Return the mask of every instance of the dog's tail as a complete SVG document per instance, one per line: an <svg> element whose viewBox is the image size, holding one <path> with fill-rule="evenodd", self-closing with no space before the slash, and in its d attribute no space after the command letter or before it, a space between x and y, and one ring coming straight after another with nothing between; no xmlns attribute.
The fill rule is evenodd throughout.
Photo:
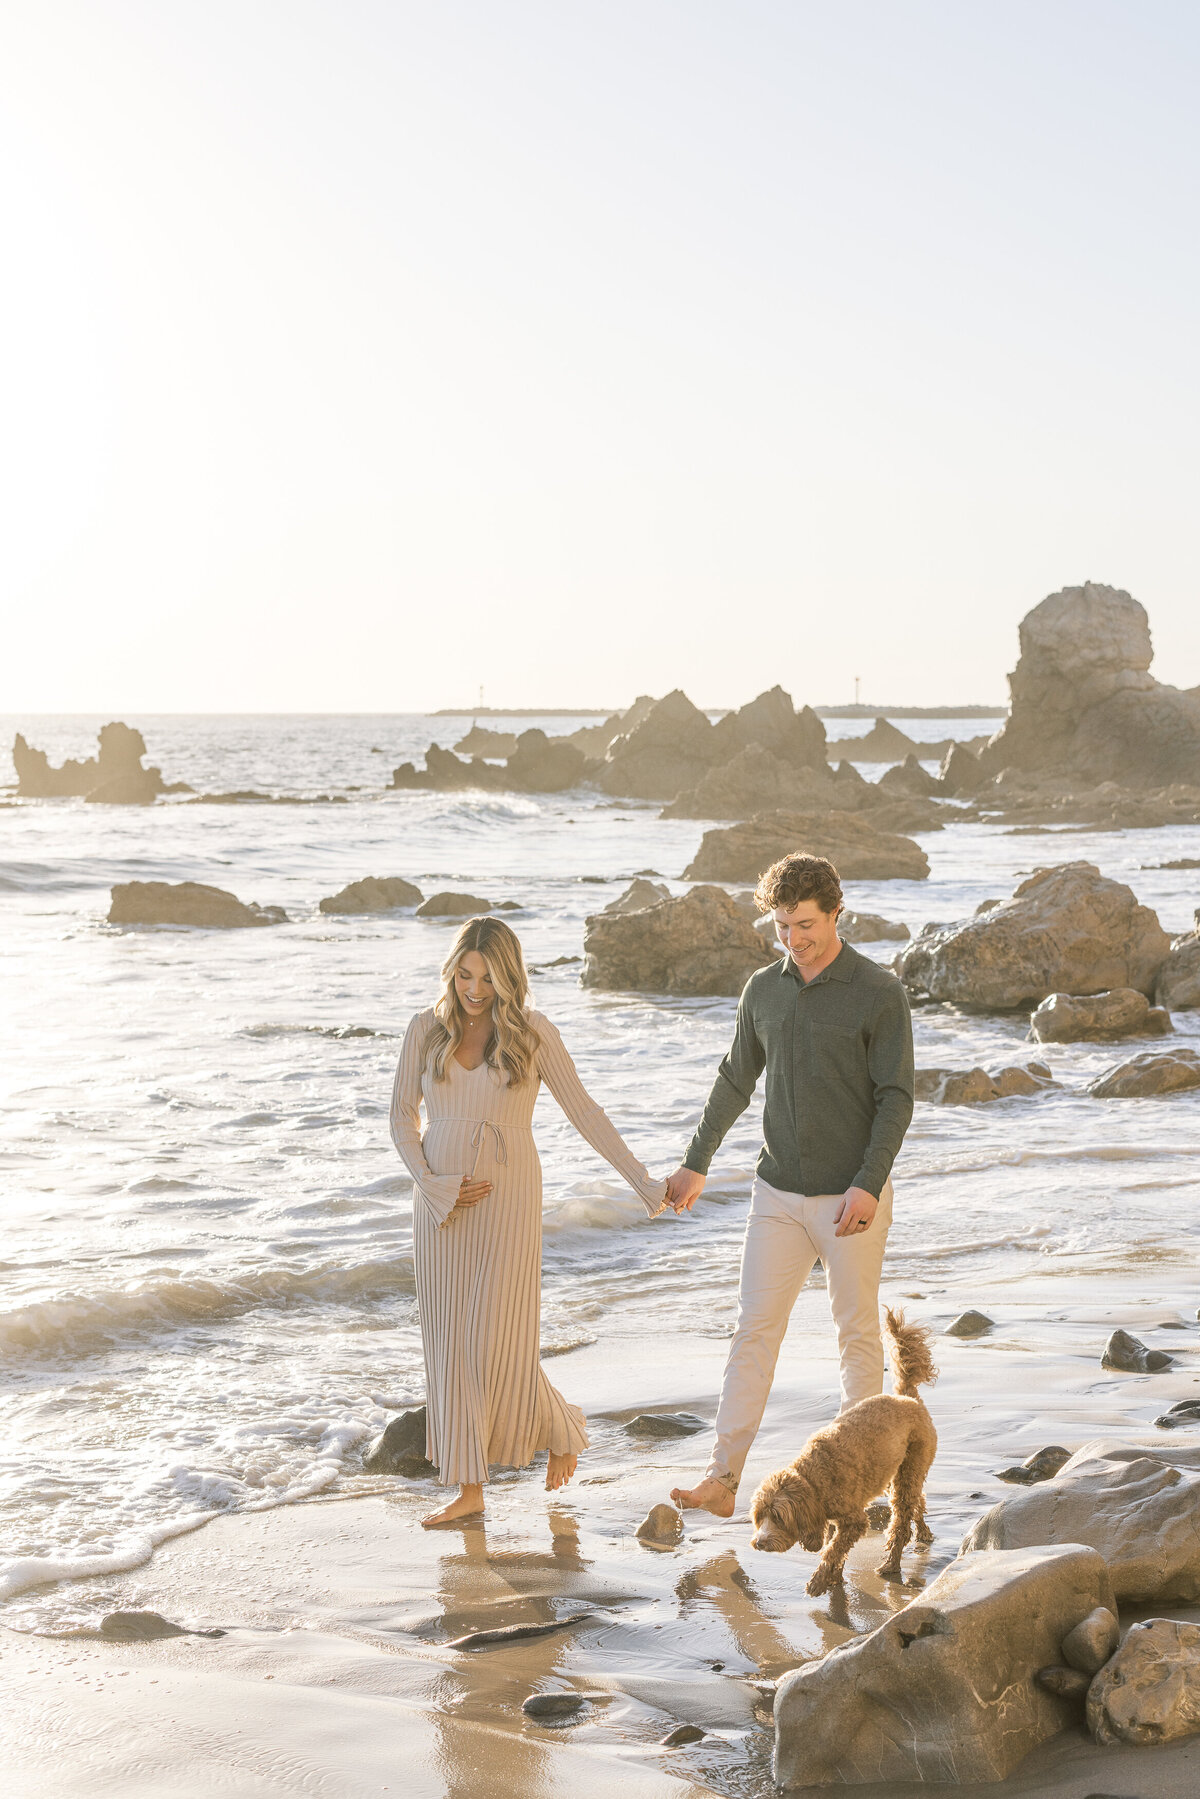
<svg viewBox="0 0 1200 1799"><path fill-rule="evenodd" d="M899 1396L916 1397L920 1385L935 1383L939 1375L932 1356L929 1330L927 1326L906 1323L903 1311L885 1308L887 1328L893 1345L891 1360L894 1392Z"/></svg>

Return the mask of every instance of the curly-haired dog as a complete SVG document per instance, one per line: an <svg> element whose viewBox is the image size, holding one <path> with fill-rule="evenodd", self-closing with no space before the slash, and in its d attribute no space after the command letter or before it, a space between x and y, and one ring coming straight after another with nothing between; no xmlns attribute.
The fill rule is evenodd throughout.
<svg viewBox="0 0 1200 1799"><path fill-rule="evenodd" d="M926 1327L906 1324L903 1313L888 1309L885 1315L891 1341L894 1393L862 1399L812 1436L793 1464L766 1477L751 1501L755 1549L782 1553L799 1541L808 1552L824 1552L806 1591L819 1596L840 1580L848 1552L868 1528L865 1505L887 1489L892 1512L886 1557L876 1572L890 1580L901 1579L901 1558L915 1524L918 1543L933 1540L924 1517L924 1483L938 1444L932 1419L916 1389L937 1379Z"/></svg>

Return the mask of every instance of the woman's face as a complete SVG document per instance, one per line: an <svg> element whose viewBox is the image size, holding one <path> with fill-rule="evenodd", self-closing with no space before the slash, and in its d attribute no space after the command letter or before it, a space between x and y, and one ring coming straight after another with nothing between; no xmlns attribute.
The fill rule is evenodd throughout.
<svg viewBox="0 0 1200 1799"><path fill-rule="evenodd" d="M485 960L478 951L469 951L460 959L454 974L454 983L459 1003L469 1019L483 1018L491 1012L495 996L494 989Z"/></svg>

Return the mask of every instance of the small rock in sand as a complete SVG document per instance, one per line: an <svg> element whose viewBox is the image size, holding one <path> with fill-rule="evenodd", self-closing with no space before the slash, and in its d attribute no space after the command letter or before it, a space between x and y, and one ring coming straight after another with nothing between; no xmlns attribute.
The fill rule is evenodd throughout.
<svg viewBox="0 0 1200 1799"><path fill-rule="evenodd" d="M1118 1651L1092 1681L1087 1706L1089 1727L1099 1744L1109 1745L1121 1742L1155 1746L1200 1732L1200 1625L1160 1618L1132 1625Z"/></svg>
<svg viewBox="0 0 1200 1799"><path fill-rule="evenodd" d="M106 1640L127 1642L160 1640L185 1635L220 1637L226 1633L220 1629L192 1630L169 1621L154 1611L122 1611L106 1615L102 1620L99 1635Z"/></svg>
<svg viewBox="0 0 1200 1799"><path fill-rule="evenodd" d="M436 1468L425 1455L427 1419L426 1406L421 1406L404 1412L390 1420L382 1434L373 1440L364 1453L362 1463L365 1471L379 1474L398 1475L408 1478L423 1478L436 1474Z"/></svg>
<svg viewBox="0 0 1200 1799"><path fill-rule="evenodd" d="M417 908L416 916L422 918L447 918L468 917L491 912L494 908L489 900L475 896L447 891L438 893L426 900Z"/></svg>
<svg viewBox="0 0 1200 1799"><path fill-rule="evenodd" d="M1116 1329L1110 1336L1102 1357L1102 1366L1108 1369L1131 1372L1145 1373L1158 1371L1172 1364L1174 1358L1165 1351L1150 1349L1138 1339L1122 1329Z"/></svg>
<svg viewBox="0 0 1200 1799"><path fill-rule="evenodd" d="M648 1438L677 1438L691 1435L705 1429L704 1421L692 1413L639 1414L624 1426L628 1434Z"/></svg>
<svg viewBox="0 0 1200 1799"><path fill-rule="evenodd" d="M1165 1429L1173 1429L1190 1423L1200 1423L1200 1400L1193 1399L1179 1402L1169 1408L1168 1412L1156 1418L1154 1422L1157 1427Z"/></svg>
<svg viewBox="0 0 1200 1799"><path fill-rule="evenodd" d="M1098 1673L1118 1648L1120 1636L1117 1618L1108 1608L1100 1606L1094 1609L1063 1638L1062 1647L1063 1660L1071 1667L1090 1677Z"/></svg>
<svg viewBox="0 0 1200 1799"><path fill-rule="evenodd" d="M683 1520L679 1508L673 1504L663 1502L653 1506L636 1531L636 1537L646 1545L657 1548L670 1548L676 1546L683 1538Z"/></svg>
<svg viewBox="0 0 1200 1799"><path fill-rule="evenodd" d="M1024 1463L997 1472L996 1478L1011 1484L1032 1485L1053 1478L1070 1458L1071 1452L1064 1447L1055 1445L1045 1447L1028 1457Z"/></svg>
<svg viewBox="0 0 1200 1799"><path fill-rule="evenodd" d="M527 1716L537 1719L566 1717L576 1714L584 1708L586 1701L582 1695L572 1692L553 1692L549 1693L535 1693L526 1698L522 1704L522 1710Z"/></svg>
<svg viewBox="0 0 1200 1799"><path fill-rule="evenodd" d="M950 1324L946 1327L945 1335L963 1339L978 1337L993 1328L994 1321L978 1310L970 1309L961 1314Z"/></svg>
<svg viewBox="0 0 1200 1799"><path fill-rule="evenodd" d="M1035 1678L1039 1686L1058 1697L1084 1699L1091 1684L1091 1677L1075 1668L1059 1665L1053 1665L1038 1670Z"/></svg>
<svg viewBox="0 0 1200 1799"><path fill-rule="evenodd" d="M701 1728L692 1724L680 1724L659 1740L662 1747L675 1748L703 1740L707 1733Z"/></svg>

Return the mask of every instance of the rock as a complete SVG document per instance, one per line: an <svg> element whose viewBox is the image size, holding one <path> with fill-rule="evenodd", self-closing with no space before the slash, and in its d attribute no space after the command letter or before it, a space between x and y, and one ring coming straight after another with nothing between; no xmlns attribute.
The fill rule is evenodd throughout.
<svg viewBox="0 0 1200 1799"><path fill-rule="evenodd" d="M682 1515L678 1507L664 1502L654 1505L636 1530L636 1537L646 1545L657 1548L674 1548L683 1538L683 1524Z"/></svg>
<svg viewBox="0 0 1200 1799"><path fill-rule="evenodd" d="M1029 1096L1058 1086L1046 1065L1031 1063L1024 1066L1008 1066L996 1072L992 1077L997 1097Z"/></svg>
<svg viewBox="0 0 1200 1799"><path fill-rule="evenodd" d="M953 1322L946 1327L944 1334L955 1338L966 1339L974 1338L987 1333L994 1327L994 1321L978 1310L969 1309L957 1317Z"/></svg>
<svg viewBox="0 0 1200 1799"><path fill-rule="evenodd" d="M195 1632L169 1621L154 1611L120 1611L106 1615L100 1624L99 1637L110 1641L131 1642L164 1640L187 1634L221 1636L223 1631Z"/></svg>
<svg viewBox="0 0 1200 1799"><path fill-rule="evenodd" d="M371 914L420 905L423 897L419 888L400 877L366 877L344 887L339 893L319 900L319 911L324 914Z"/></svg>
<svg viewBox="0 0 1200 1799"><path fill-rule="evenodd" d="M474 722L471 728L453 747L454 751L461 755L502 760L512 755L517 748L517 738L513 733L500 732L484 727Z"/></svg>
<svg viewBox="0 0 1200 1799"><path fill-rule="evenodd" d="M416 916L422 918L457 918L474 916L490 912L494 909L491 901L477 896L447 891L432 895L417 908Z"/></svg>
<svg viewBox="0 0 1200 1799"><path fill-rule="evenodd" d="M167 789L159 771L141 766L147 748L140 732L117 721L104 726L98 734L98 756L84 761L68 760L59 768L51 767L46 753L30 746L20 733L14 739L13 757L18 779L18 794L31 797L91 797L102 803L147 804Z"/></svg>
<svg viewBox="0 0 1200 1799"><path fill-rule="evenodd" d="M1058 1660L1062 1638L1098 1606L1113 1607L1112 1586L1100 1555L1076 1544L968 1557L947 1567L918 1598L870 1633L784 1675L777 1690L774 1776L779 1786L927 1783L944 1786L1005 1779L1031 1749L1072 1722L1072 1703L1039 1685L1036 1671Z"/></svg>
<svg viewBox="0 0 1200 1799"><path fill-rule="evenodd" d="M191 882L174 883L134 881L116 884L112 889L108 923L123 925L158 925L215 929L254 927L285 923L288 917L282 908L241 902L230 892L206 884Z"/></svg>
<svg viewBox="0 0 1200 1799"><path fill-rule="evenodd" d="M1012 1484L1033 1485L1054 1477L1070 1459L1071 1452L1060 1446L1052 1445L1035 1452L1023 1463L998 1472L996 1478Z"/></svg>
<svg viewBox="0 0 1200 1799"><path fill-rule="evenodd" d="M1015 1550L1035 1544L1087 1544L1103 1556L1111 1575L1113 1591L1120 1604L1189 1603L1200 1597L1200 1474L1174 1467L1147 1450L1095 1441L1080 1448L1054 1479L1001 1500L972 1527L959 1552L964 1559L978 1551ZM1113 1609L1109 1599L1097 1600Z"/></svg>
<svg viewBox="0 0 1200 1799"><path fill-rule="evenodd" d="M683 792L660 814L664 818L722 818L743 819L767 810L800 806L810 809L831 808L837 805L837 789L823 764L817 769L789 764L772 752L754 744L739 752L733 759L707 770L699 784Z"/></svg>
<svg viewBox="0 0 1200 1799"><path fill-rule="evenodd" d="M1154 997L1159 1006L1179 1010L1200 1008L1200 907L1195 912L1195 928L1189 933L1175 938L1165 961L1160 969Z"/></svg>
<svg viewBox="0 0 1200 1799"><path fill-rule="evenodd" d="M1010 678L1011 708L1007 721L982 752L981 766L988 775L1009 768L1100 781L1147 785L1195 781L1200 761L1200 697L1156 682L1148 673L1153 655L1146 611L1127 592L1089 581L1051 595L1026 615L1020 626L1020 659Z"/></svg>
<svg viewBox="0 0 1200 1799"><path fill-rule="evenodd" d="M583 1695L572 1692L533 1693L522 1702L522 1711L528 1716L536 1719L568 1717L579 1713L587 1703Z"/></svg>
<svg viewBox="0 0 1200 1799"><path fill-rule="evenodd" d="M742 707L720 719L712 729L713 763L727 763L752 746L756 746L793 768L824 769L826 754L826 734L823 722L808 706L797 711L790 696L778 685Z"/></svg>
<svg viewBox="0 0 1200 1799"><path fill-rule="evenodd" d="M1165 1429L1175 1429L1187 1424L1200 1423L1200 1400L1186 1400L1177 1403L1169 1408L1168 1412L1156 1418L1154 1422L1157 1427Z"/></svg>
<svg viewBox="0 0 1200 1799"><path fill-rule="evenodd" d="M1031 1017L1031 1034L1037 1040L1046 1042L1101 1041L1135 1035L1163 1035L1174 1031L1169 1013L1161 1007L1152 1006L1144 994L1132 988L1123 988L1087 996L1076 997L1065 993L1053 993L1038 1006Z"/></svg>
<svg viewBox="0 0 1200 1799"><path fill-rule="evenodd" d="M660 1739L660 1746L667 1748L675 1748L697 1742L705 1738L707 1733L700 1727L693 1724L686 1723L677 1726Z"/></svg>
<svg viewBox="0 0 1200 1799"><path fill-rule="evenodd" d="M616 899L602 909L605 915L644 911L648 908L672 897L665 883L657 883L644 878L635 878L629 887Z"/></svg>
<svg viewBox="0 0 1200 1799"><path fill-rule="evenodd" d="M1065 1636L1062 1643L1062 1657L1068 1665L1088 1676L1095 1675L1116 1651L1119 1641L1118 1621L1113 1611L1103 1607L1098 1607Z"/></svg>
<svg viewBox="0 0 1200 1799"><path fill-rule="evenodd" d="M1085 1699L1091 1683L1089 1676L1073 1667L1054 1665L1039 1670L1036 1676L1038 1684L1051 1693L1064 1698L1075 1699Z"/></svg>
<svg viewBox="0 0 1200 1799"><path fill-rule="evenodd" d="M916 1071L914 1092L917 1099L928 1103L954 1105L979 1104L1006 1097L1032 1095L1058 1085L1043 1064L1030 1064L1024 1067L1012 1066L991 1074L980 1068L962 1071L942 1069L920 1069Z"/></svg>
<svg viewBox="0 0 1200 1799"><path fill-rule="evenodd" d="M597 777L598 786L607 794L668 801L697 784L697 775L718 759L711 722L677 689L658 702L627 735L619 736L612 742Z"/></svg>
<svg viewBox="0 0 1200 1799"><path fill-rule="evenodd" d="M582 985L605 990L645 991L693 996L739 994L752 973L777 958L724 890L704 885L679 898L670 899L634 913L603 913L586 919Z"/></svg>
<svg viewBox="0 0 1200 1799"><path fill-rule="evenodd" d="M1138 1339L1122 1329L1116 1329L1111 1333L1102 1357L1102 1366L1110 1370L1145 1373L1158 1371L1170 1365L1174 1358L1165 1351L1150 1349Z"/></svg>
<svg viewBox="0 0 1200 1799"><path fill-rule="evenodd" d="M1097 1741L1105 1746L1121 1743L1156 1746L1200 1732L1200 1626L1176 1620L1152 1619L1132 1625L1119 1649L1091 1683L1087 1703L1087 1723Z"/></svg>
<svg viewBox="0 0 1200 1799"><path fill-rule="evenodd" d="M919 745L884 717L876 717L870 730L864 736L836 740L827 746L828 753L853 762L872 763L901 763L907 757L924 749L930 756L943 754L944 745Z"/></svg>
<svg viewBox="0 0 1200 1799"><path fill-rule="evenodd" d="M838 924L839 936L845 941L856 944L879 941L905 941L910 939L911 934L908 926L904 923L891 921L879 915L855 912L847 910L840 916Z"/></svg>
<svg viewBox="0 0 1200 1799"><path fill-rule="evenodd" d="M933 797L941 793L940 781L924 769L915 753L910 753L902 762L886 770L877 783L879 791L887 793L897 793L919 798Z"/></svg>
<svg viewBox="0 0 1200 1799"><path fill-rule="evenodd" d="M392 788L400 789L451 791L475 789L498 790L507 784L503 770L479 758L462 761L454 753L432 743L426 750L425 769L420 771L410 762L393 769Z"/></svg>
<svg viewBox="0 0 1200 1799"><path fill-rule="evenodd" d="M516 749L505 764L505 785L513 790L531 792L562 792L580 784L590 767L589 760L579 748L565 739L550 739L543 730L535 728L524 732L517 738Z"/></svg>
<svg viewBox="0 0 1200 1799"><path fill-rule="evenodd" d="M824 856L832 860L843 881L928 878L929 862L923 850L909 838L884 832L857 815L835 811L822 814L776 811L760 815L744 823L705 832L696 856L683 877L690 880L723 880L756 883L761 873L780 857L793 851Z"/></svg>
<svg viewBox="0 0 1200 1799"><path fill-rule="evenodd" d="M426 1406L421 1406L403 1412L390 1420L384 1431L369 1444L363 1455L362 1464L364 1471L377 1474L397 1475L412 1479L427 1478L437 1473L436 1467L426 1456L427 1427Z"/></svg>
<svg viewBox="0 0 1200 1799"><path fill-rule="evenodd" d="M939 770L938 784L942 793L954 797L970 797L976 795L985 784L987 778L981 766L979 756L958 743L951 743Z"/></svg>
<svg viewBox="0 0 1200 1799"><path fill-rule="evenodd" d="M650 712L658 702L653 697L642 695L624 712L615 714L599 725L583 726L568 734L565 740L575 745L589 758L603 758L616 737L629 734Z"/></svg>
<svg viewBox="0 0 1200 1799"><path fill-rule="evenodd" d="M634 1436L659 1439L678 1438L694 1434L705 1429L705 1421L690 1412L638 1414L624 1426L627 1433Z"/></svg>
<svg viewBox="0 0 1200 1799"><path fill-rule="evenodd" d="M1167 1054L1144 1053L1114 1068L1090 1084L1087 1090L1093 1097L1105 1099L1156 1097L1194 1088L1200 1085L1200 1056L1188 1049L1179 1049Z"/></svg>
<svg viewBox="0 0 1200 1799"><path fill-rule="evenodd" d="M1092 863L1076 862L1038 870L1016 888L1011 899L969 919L945 926L928 926L896 959L895 968L910 990L936 998L998 1011L1038 1004L1050 994L1090 995L1122 987L1149 994L1170 946L1154 912L1138 903L1129 887L1102 876Z"/></svg>
<svg viewBox="0 0 1200 1799"><path fill-rule="evenodd" d="M475 1631L447 1642L442 1647L458 1650L470 1650L509 1645L514 1642L541 1637L572 1626L596 1615L593 1609L580 1611L541 1623L513 1625Z"/></svg>

